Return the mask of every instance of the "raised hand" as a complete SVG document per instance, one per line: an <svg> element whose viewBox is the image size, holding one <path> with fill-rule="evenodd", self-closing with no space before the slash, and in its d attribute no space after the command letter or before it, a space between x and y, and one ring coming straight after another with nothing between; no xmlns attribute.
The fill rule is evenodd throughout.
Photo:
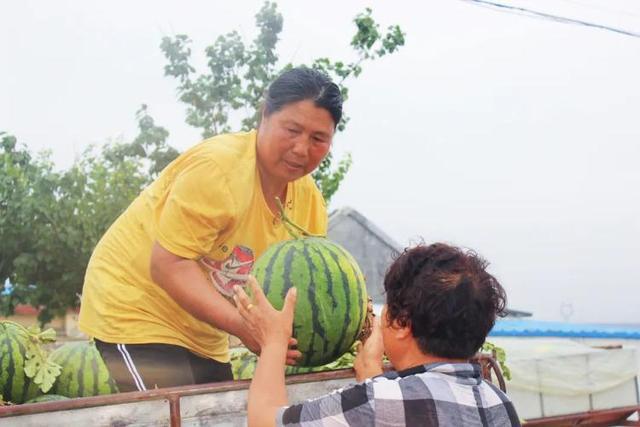
<svg viewBox="0 0 640 427"><path fill-rule="evenodd" d="M353 366L356 373L356 377L357 381L361 381L383 373L383 368L382 361L384 353L384 347L383 342L381 320L377 317L373 317L372 322L371 333L364 343L360 342L358 344L356 357Z"/></svg>
<svg viewBox="0 0 640 427"><path fill-rule="evenodd" d="M251 335L262 351L269 345L283 346L288 348L286 363L293 365L301 353L294 348L297 342L292 336L292 329L296 298L296 288L291 288L285 298L283 309L279 311L275 309L267 299L261 287L253 276L250 276L247 282L251 289L253 300L248 296L242 288L238 286L234 287L234 300L246 327Z"/></svg>

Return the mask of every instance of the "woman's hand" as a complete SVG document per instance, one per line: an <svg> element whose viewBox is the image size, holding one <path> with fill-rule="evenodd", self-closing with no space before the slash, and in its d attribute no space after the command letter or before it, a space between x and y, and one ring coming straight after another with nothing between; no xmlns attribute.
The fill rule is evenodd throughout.
<svg viewBox="0 0 640 427"><path fill-rule="evenodd" d="M289 340L288 348L286 356L286 364L291 366L295 366L298 359L302 356L301 352L297 350L297 340L292 337ZM243 334L238 334L238 338L240 339L244 346L256 355L260 355L260 347L257 341L253 337L252 333L248 331Z"/></svg>
<svg viewBox="0 0 640 427"><path fill-rule="evenodd" d="M253 276L250 276L247 282L251 289L254 301L252 301L240 286L234 287L234 300L240 314L244 320L244 324L253 341L259 346L262 353L266 346L279 346L287 348L286 363L293 365L301 353L294 348L297 342L291 335L296 298L296 292L295 288L290 289L286 296L282 311L276 310L266 298L261 287ZM259 353L250 348L255 354Z"/></svg>
<svg viewBox="0 0 640 427"><path fill-rule="evenodd" d="M236 336L237 336L245 347L256 355L260 355L260 346L254 338L252 333L244 327L244 321L242 318L240 325L237 329L239 331Z"/></svg>
<svg viewBox="0 0 640 427"><path fill-rule="evenodd" d="M383 368L382 361L384 353L384 348L382 336L382 329L379 317L373 317L373 322L370 335L363 344L362 342L358 343L357 351L357 355L354 361L353 367L356 373L356 380L360 382L383 373Z"/></svg>

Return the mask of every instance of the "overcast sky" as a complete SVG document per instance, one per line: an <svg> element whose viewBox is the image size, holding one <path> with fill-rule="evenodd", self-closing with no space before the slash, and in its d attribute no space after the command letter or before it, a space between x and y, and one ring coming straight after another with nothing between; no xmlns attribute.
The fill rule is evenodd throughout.
<svg viewBox="0 0 640 427"><path fill-rule="evenodd" d="M400 24L408 42L397 54L365 65L363 74L350 84L350 98L344 109L351 118L347 131L334 138L336 157L351 151L355 163L330 207L353 206L403 246L422 237L428 242L441 240L476 249L492 263L491 270L508 290L511 308L532 311L537 319L640 323L640 84L640 39L613 32L511 14L457 0L412 2L309 1L279 1L284 23L279 52L283 62L303 63L320 56L349 60L355 59L349 47L355 15L370 6L381 25ZM202 50L219 35L237 29L248 43L255 36L253 15L261 8L262 1L24 1L0 2L0 129L12 133L34 150L51 149L58 167L68 167L87 144L136 136L135 110L145 102L158 123L171 131L170 143L181 151L199 141L199 131L184 124L184 108L176 99L176 83L163 75L164 58L159 48L161 37L185 32L193 39L196 62L204 63ZM640 33L640 2L632 0L496 0L504 3L606 25Z"/></svg>

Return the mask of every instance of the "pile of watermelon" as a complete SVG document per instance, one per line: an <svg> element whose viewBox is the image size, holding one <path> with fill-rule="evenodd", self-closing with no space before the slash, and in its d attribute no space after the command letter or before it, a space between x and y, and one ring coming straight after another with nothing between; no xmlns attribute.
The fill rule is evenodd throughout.
<svg viewBox="0 0 640 427"><path fill-rule="evenodd" d="M31 331L16 323L0 320L0 396L3 401L17 404L41 402L68 398L92 396L117 392L117 388L93 342L80 342L66 343L49 354L38 342ZM48 382L39 379L40 373L35 375L26 368L35 351L53 368L46 373L51 376L58 375Z"/></svg>

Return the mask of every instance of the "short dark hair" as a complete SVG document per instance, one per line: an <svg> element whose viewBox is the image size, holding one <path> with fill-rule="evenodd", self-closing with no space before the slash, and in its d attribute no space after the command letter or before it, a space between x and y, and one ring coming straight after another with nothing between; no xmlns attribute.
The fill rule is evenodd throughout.
<svg viewBox="0 0 640 427"><path fill-rule="evenodd" d="M465 250L442 243L427 245L420 245L404 250L388 269L383 283L386 292L387 314L388 321L395 321L402 327L409 326L422 352L445 358L467 359L473 356L483 344L487 335L493 327L497 316L503 314L506 304L506 294L499 282L485 270L489 263L471 250Z"/></svg>
<svg viewBox="0 0 640 427"><path fill-rule="evenodd" d="M343 99L339 88L324 72L305 67L298 67L287 70L278 76L269 86L265 94L264 111L265 117L278 111L288 104L306 100L312 100L316 106L328 110L334 122L334 129L338 125L342 117L342 107Z"/></svg>

